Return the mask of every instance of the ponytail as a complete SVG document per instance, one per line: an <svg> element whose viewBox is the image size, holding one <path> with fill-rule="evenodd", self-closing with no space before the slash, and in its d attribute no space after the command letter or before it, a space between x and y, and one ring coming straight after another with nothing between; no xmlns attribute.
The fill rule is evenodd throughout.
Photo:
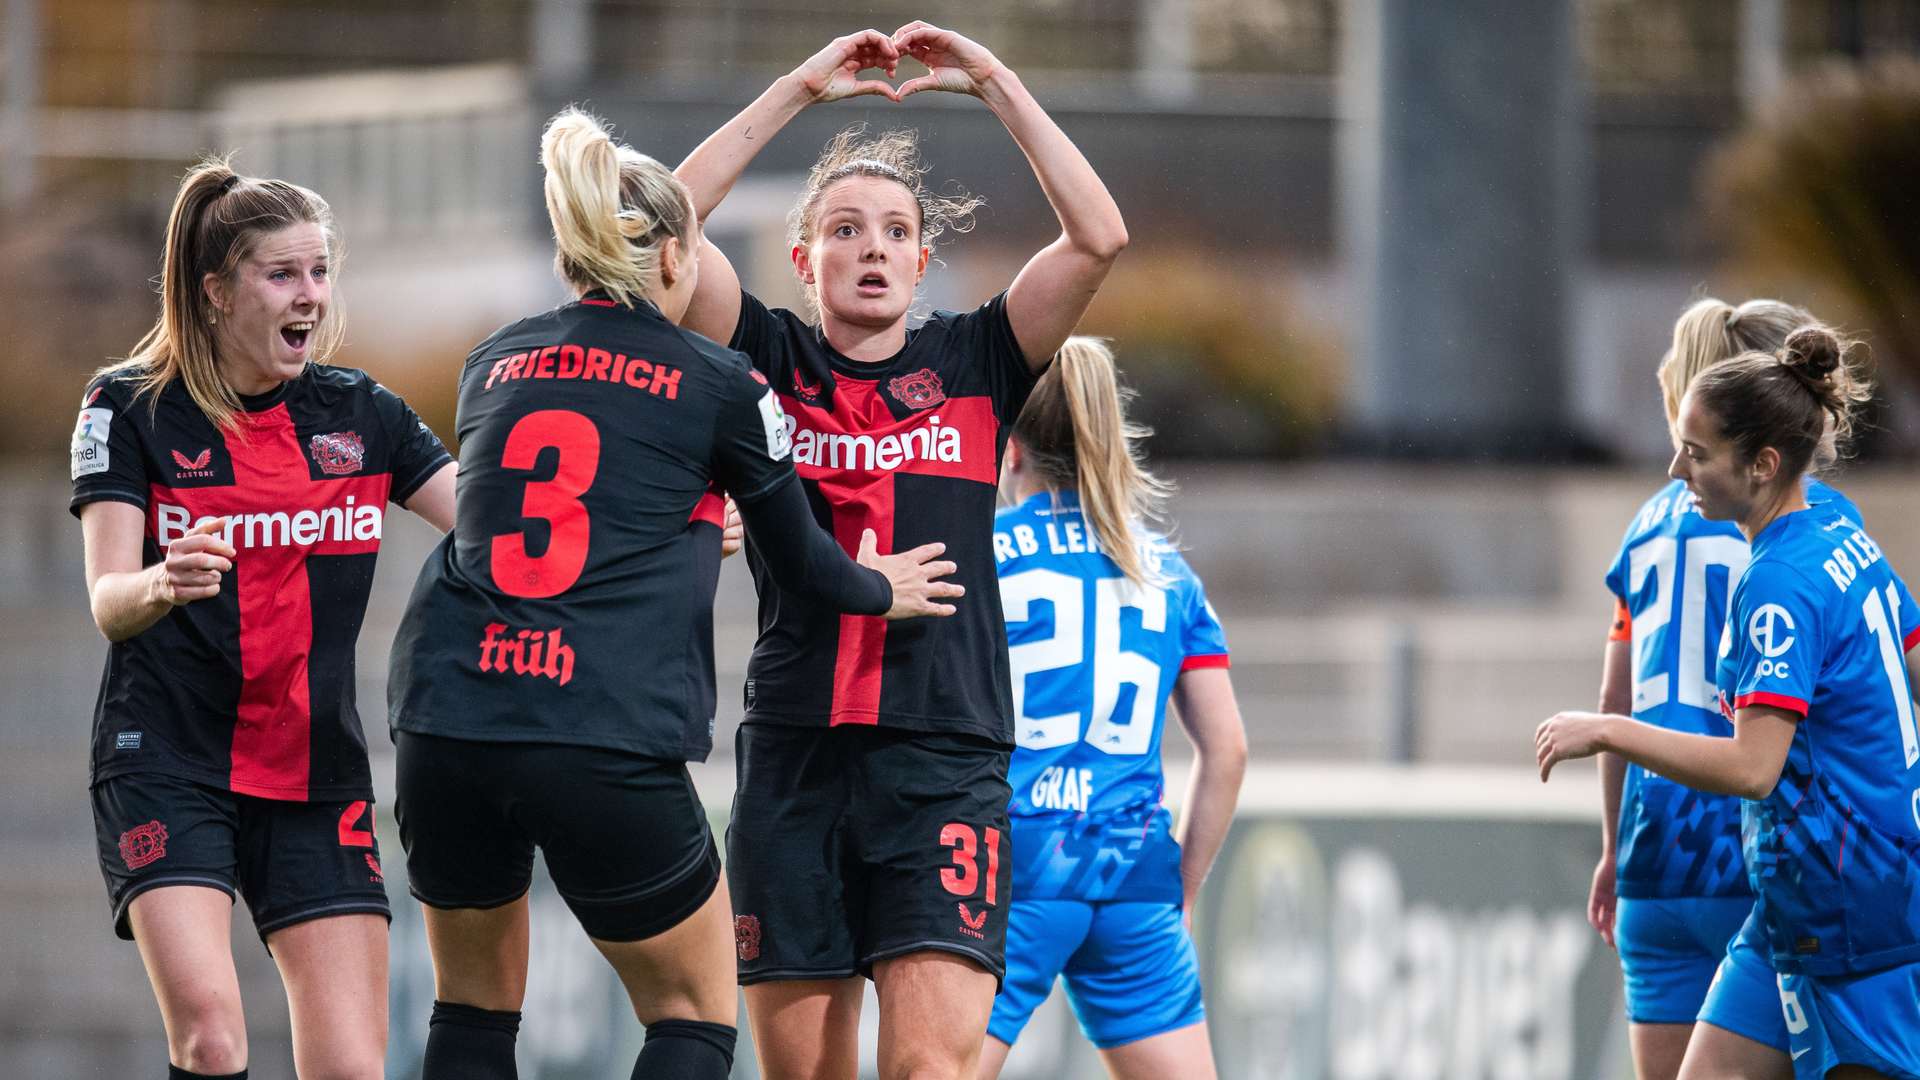
<svg viewBox="0 0 1920 1080"><path fill-rule="evenodd" d="M1074 336L1063 345L1038 383L1012 430L1042 481L1052 490L1075 489L1101 547L1129 579L1137 584L1156 584L1161 576L1145 560L1138 526L1160 522L1171 485L1148 472L1141 464L1138 445L1151 431L1126 419L1125 406L1135 392L1120 385L1110 344L1099 338Z"/></svg>
<svg viewBox="0 0 1920 1080"><path fill-rule="evenodd" d="M546 127L541 140L541 162L545 171L544 194L556 244L556 270L565 281L582 291L604 289L612 299L629 307L650 297L660 287L661 249L669 236L681 240L684 258L694 258L695 217L686 187L657 161L613 140L599 120L571 106L557 114Z"/></svg>
<svg viewBox="0 0 1920 1080"><path fill-rule="evenodd" d="M160 278L161 314L124 360L102 370L135 375L135 396L151 395L150 406L157 408L158 395L174 378L182 381L190 397L216 429L228 430L242 409L239 397L219 371L214 319L215 311L202 283L209 273L224 278L251 253L261 236L298 224L317 224L328 242L331 275L338 278L340 254L331 208L315 191L281 180L246 177L235 173L226 157L204 159L185 173L168 217ZM336 304L316 332L314 363L326 363L342 341L344 322Z"/></svg>

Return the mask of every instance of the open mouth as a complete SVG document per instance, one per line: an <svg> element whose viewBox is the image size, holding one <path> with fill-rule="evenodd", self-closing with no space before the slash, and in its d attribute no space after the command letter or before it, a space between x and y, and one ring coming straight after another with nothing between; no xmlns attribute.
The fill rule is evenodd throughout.
<svg viewBox="0 0 1920 1080"><path fill-rule="evenodd" d="M305 348L316 325L313 321L304 321L286 325L281 328L280 333L282 338L290 348L298 352Z"/></svg>
<svg viewBox="0 0 1920 1080"><path fill-rule="evenodd" d="M876 295L887 290L888 284L884 276L876 273L870 273L862 276L856 283L856 288L864 295Z"/></svg>

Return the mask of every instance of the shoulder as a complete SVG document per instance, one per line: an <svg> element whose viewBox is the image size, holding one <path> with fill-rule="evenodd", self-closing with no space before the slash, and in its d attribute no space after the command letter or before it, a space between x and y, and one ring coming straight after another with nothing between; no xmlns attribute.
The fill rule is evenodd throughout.
<svg viewBox="0 0 1920 1080"><path fill-rule="evenodd" d="M124 409L132 402L146 373L145 366L123 364L108 367L96 372L88 381L81 397L80 408L85 409L103 408ZM178 381L174 379L169 388Z"/></svg>
<svg viewBox="0 0 1920 1080"><path fill-rule="evenodd" d="M1796 545L1786 550L1777 548L1753 559L1748 565L1734 591L1731 605L1734 611L1744 614L1770 604L1790 602L1816 607L1820 606L1822 595L1812 574L1818 564L1804 565L1804 552Z"/></svg>
<svg viewBox="0 0 1920 1080"><path fill-rule="evenodd" d="M1624 543L1629 546L1634 542L1660 531L1686 516L1693 502L1682 481L1672 480L1658 489L1643 501L1633 515L1625 532Z"/></svg>
<svg viewBox="0 0 1920 1080"><path fill-rule="evenodd" d="M693 331L675 326L670 331L684 347L689 361L706 368L725 378L751 378L764 387L766 380L755 372L751 361L744 353L717 342Z"/></svg>

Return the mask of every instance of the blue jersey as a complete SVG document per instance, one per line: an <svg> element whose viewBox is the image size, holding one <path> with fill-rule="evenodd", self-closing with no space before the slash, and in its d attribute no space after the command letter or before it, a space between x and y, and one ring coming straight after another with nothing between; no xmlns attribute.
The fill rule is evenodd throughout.
<svg viewBox="0 0 1920 1080"><path fill-rule="evenodd" d="M1767 526L1754 541L1751 560L1734 591L1718 666L1719 700L1728 717L1751 704L1777 707L1800 715L1780 779L1765 799L1745 803L1746 860L1776 972L1826 977L1920 960L1920 750L1905 652L1920 641L1920 608L1857 519L1829 504L1785 515Z"/></svg>
<svg viewBox="0 0 1920 1080"><path fill-rule="evenodd" d="M1685 733L1730 736L1733 729L1718 709L1710 657L1720 639L1731 586L1748 563L1748 545L1735 524L1702 518L1683 482L1673 480L1639 510L1606 577L1607 588L1628 608L1631 630L1632 713L1636 719ZM1741 856L1740 799L1696 791L1630 763L1626 769L1617 833L1617 895L1645 899L1750 896ZM1814 504L1830 503L1858 520L1857 512L1842 494L1816 480L1808 483L1807 497Z"/></svg>
<svg viewBox="0 0 1920 1080"><path fill-rule="evenodd" d="M1226 640L1198 579L1172 545L1148 538L1142 548L1161 585L1135 586L1100 548L1073 492L1037 495L996 515L994 546L1008 635L1016 746L1010 769L1014 839L1014 895L1018 898L1179 899L1178 851L1162 801L1161 737L1168 699L1182 670L1228 664Z"/></svg>

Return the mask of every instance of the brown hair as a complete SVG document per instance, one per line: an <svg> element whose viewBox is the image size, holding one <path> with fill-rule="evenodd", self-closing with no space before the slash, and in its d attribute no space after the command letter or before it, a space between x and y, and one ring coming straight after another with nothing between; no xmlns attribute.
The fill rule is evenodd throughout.
<svg viewBox="0 0 1920 1080"><path fill-rule="evenodd" d="M1794 331L1774 352L1749 352L1700 374L1688 393L1717 420L1721 434L1744 460L1752 460L1763 447L1773 446L1781 455L1781 475L1795 478L1812 469L1828 466L1852 433L1856 406L1871 397L1871 384L1860 370L1862 346L1817 323Z"/></svg>
<svg viewBox="0 0 1920 1080"><path fill-rule="evenodd" d="M1159 577L1145 562L1136 525L1159 521L1172 486L1143 468L1138 445L1151 431L1126 419L1125 407L1135 393L1120 383L1109 343L1097 337L1070 336L1037 384L1012 429L1037 477L1051 490L1075 489L1103 550L1132 582L1147 585Z"/></svg>
<svg viewBox="0 0 1920 1080"><path fill-rule="evenodd" d="M555 267L561 277L580 291L602 288L615 300L631 308L636 300L647 300L659 285L660 251L668 236L680 240L684 259L698 257L693 242L697 224L688 190L663 164L614 140L599 119L570 106L551 118L541 139L541 163L545 170L544 195L556 243Z"/></svg>
<svg viewBox="0 0 1920 1080"><path fill-rule="evenodd" d="M331 208L315 191L281 180L244 177L235 173L226 157L204 159L185 173L168 218L160 279L161 315L124 360L106 367L102 372L139 372L134 395L151 394L153 408L166 385L178 377L198 407L217 429L228 429L241 409L240 398L219 372L212 318L215 312L201 282L209 272L225 278L252 252L261 236L297 224L317 224L326 236L332 276L337 276L341 256ZM325 363L339 347L345 324L336 306L316 331L313 363Z"/></svg>
<svg viewBox="0 0 1920 1080"><path fill-rule="evenodd" d="M1799 307L1773 299L1751 299L1736 307L1714 298L1704 298L1690 305L1673 326L1672 341L1657 370L1670 426L1677 417L1680 403L1692 381L1705 369L1748 352L1770 352L1779 348L1794 330L1817 322L1811 314Z"/></svg>
<svg viewBox="0 0 1920 1080"><path fill-rule="evenodd" d="M812 242L820 204L827 190L840 181L853 176L870 176L894 181L904 187L913 198L919 211L919 242L930 249L945 233L968 233L973 227L973 214L984 201L963 192L941 195L928 188L924 178L929 168L920 159L917 131L895 129L872 139L864 139L865 124L845 128L830 140L809 172L802 196L788 214L789 246L804 247ZM804 301L809 315L818 318L817 298L809 291Z"/></svg>

